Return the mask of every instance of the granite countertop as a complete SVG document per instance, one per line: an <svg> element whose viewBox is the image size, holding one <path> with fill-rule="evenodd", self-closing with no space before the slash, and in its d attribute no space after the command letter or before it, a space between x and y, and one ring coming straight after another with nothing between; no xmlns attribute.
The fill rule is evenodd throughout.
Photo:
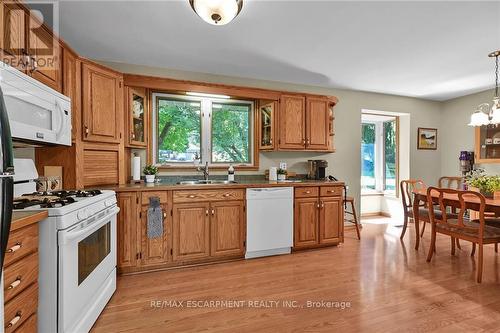
<svg viewBox="0 0 500 333"><path fill-rule="evenodd" d="M11 226L11 231L27 226L34 223L40 222L48 217L48 213L45 209L44 211L15 211L12 213Z"/></svg>
<svg viewBox="0 0 500 333"><path fill-rule="evenodd" d="M166 190L212 189L241 188L279 187L315 186L344 186L344 182L338 181L305 180L296 180L281 182L272 182L261 178L263 179L237 179L237 183L227 184L202 184L188 185L178 184L179 179L162 179L158 182L151 184L144 183L140 184L126 184L95 187L104 190L114 190L117 192L143 191Z"/></svg>

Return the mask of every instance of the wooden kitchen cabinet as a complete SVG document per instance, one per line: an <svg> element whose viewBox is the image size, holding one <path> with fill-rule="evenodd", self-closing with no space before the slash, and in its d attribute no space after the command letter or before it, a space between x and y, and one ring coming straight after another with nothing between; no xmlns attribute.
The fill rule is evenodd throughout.
<svg viewBox="0 0 500 333"><path fill-rule="evenodd" d="M1 37L2 61L19 70L25 73L27 60L26 57L26 30L27 14L24 8L19 4L11 2L2 1L0 9L2 21L0 39Z"/></svg>
<svg viewBox="0 0 500 333"><path fill-rule="evenodd" d="M227 202L215 202L211 204L211 255L215 257L218 256L243 255L245 251L245 240L246 236L245 229L245 205L243 201L229 201Z"/></svg>
<svg viewBox="0 0 500 333"><path fill-rule="evenodd" d="M118 216L117 227L117 250L118 252L117 265L119 269L136 266L139 252L137 248L137 221L139 221L138 206L138 199L139 197L137 192L123 192L117 194L117 204L120 209Z"/></svg>
<svg viewBox="0 0 500 333"><path fill-rule="evenodd" d="M174 261L183 261L197 259L208 258L210 254L210 205L208 202L195 203L175 204L173 210L173 249L172 253Z"/></svg>
<svg viewBox="0 0 500 333"><path fill-rule="evenodd" d="M28 66L28 74L32 76L33 78L58 91L62 91L62 70L61 47L57 38L55 38L52 32L37 19L33 17L29 17L28 21L27 52L30 58L30 66Z"/></svg>
<svg viewBox="0 0 500 333"><path fill-rule="evenodd" d="M319 232L319 243L322 244L339 243L341 240L341 233L343 221L343 202L342 197L321 197L320 200Z"/></svg>
<svg viewBox="0 0 500 333"><path fill-rule="evenodd" d="M62 90L63 94L71 99L72 127L72 140L74 143L77 137L81 140L80 111L80 82L81 70L80 61L77 55L67 48L63 48L62 52L63 56L62 76Z"/></svg>
<svg viewBox="0 0 500 333"><path fill-rule="evenodd" d="M127 125L126 130L127 146L141 148L147 147L148 140L149 120L149 107L146 89L138 87L126 87L126 106L125 110L126 114L126 123Z"/></svg>
<svg viewBox="0 0 500 333"><path fill-rule="evenodd" d="M278 150L322 151L333 151L333 103L326 97L298 95L282 95L280 101L279 124L279 139Z"/></svg>
<svg viewBox="0 0 500 333"><path fill-rule="evenodd" d="M344 225L343 195L342 186L323 186L319 189L316 187L299 187L295 188L294 217L294 249L310 248L322 246L335 245L343 241L343 223Z"/></svg>
<svg viewBox="0 0 500 333"><path fill-rule="evenodd" d="M110 143L119 143L122 135L121 128L122 128L123 102L123 79L121 75L115 72L98 65L85 62L82 65L82 108L83 134L83 140L88 141Z"/></svg>
<svg viewBox="0 0 500 333"><path fill-rule="evenodd" d="M295 199L294 218L294 247L296 248L312 246L318 244L318 227L319 205L318 198L301 198Z"/></svg>
<svg viewBox="0 0 500 333"><path fill-rule="evenodd" d="M305 97L300 95L282 95L280 101L279 130L279 148L285 150L302 150L305 148L306 122L306 110Z"/></svg>
<svg viewBox="0 0 500 333"><path fill-rule="evenodd" d="M306 116L306 149L311 150L329 150L330 130L330 116L329 103L326 98L307 97Z"/></svg>
<svg viewBox="0 0 500 333"><path fill-rule="evenodd" d="M278 105L277 101L270 101L260 100L258 108L258 124L257 131L258 129L259 150L265 151L268 150L274 150L276 146L276 136Z"/></svg>

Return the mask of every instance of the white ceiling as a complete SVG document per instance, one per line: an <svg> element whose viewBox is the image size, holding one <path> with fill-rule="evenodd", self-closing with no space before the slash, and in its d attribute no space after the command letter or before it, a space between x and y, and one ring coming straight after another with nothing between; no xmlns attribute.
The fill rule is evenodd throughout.
<svg viewBox="0 0 500 333"><path fill-rule="evenodd" d="M215 74L338 88L343 88L443 100L491 88L494 81L494 61L486 56L491 50L500 49L500 2L463 2L404 1L400 2L281 1L245 0L243 10L235 20L226 26L211 26L195 15L187 0L167 1L65 1L60 4L60 33L67 42L83 55L94 59Z"/></svg>

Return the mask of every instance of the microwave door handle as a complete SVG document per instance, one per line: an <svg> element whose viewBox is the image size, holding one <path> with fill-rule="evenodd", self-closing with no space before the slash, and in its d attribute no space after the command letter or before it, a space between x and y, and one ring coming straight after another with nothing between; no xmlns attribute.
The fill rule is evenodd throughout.
<svg viewBox="0 0 500 333"><path fill-rule="evenodd" d="M64 110L58 101L56 100L55 105L56 103L56 109L58 110L58 114L60 122L59 123L59 127L56 133L56 139L59 140L61 136L67 129L67 122L66 115Z"/></svg>
<svg viewBox="0 0 500 333"><path fill-rule="evenodd" d="M85 228L85 229L77 231L72 231L71 229L67 231L65 231L59 234L59 241L61 245L69 243L73 240L78 238L84 234L88 233L88 232L98 228L102 226L102 222L108 219L119 212L120 208L119 207L115 207L111 212L100 219L98 221L94 222Z"/></svg>

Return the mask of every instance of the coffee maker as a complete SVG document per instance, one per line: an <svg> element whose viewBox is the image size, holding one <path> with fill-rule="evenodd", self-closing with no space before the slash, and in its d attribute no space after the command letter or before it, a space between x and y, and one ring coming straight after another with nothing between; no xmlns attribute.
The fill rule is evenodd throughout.
<svg viewBox="0 0 500 333"><path fill-rule="evenodd" d="M324 180L326 177L326 169L328 166L328 162L325 160L308 160L309 171L308 176L309 179L320 180Z"/></svg>

